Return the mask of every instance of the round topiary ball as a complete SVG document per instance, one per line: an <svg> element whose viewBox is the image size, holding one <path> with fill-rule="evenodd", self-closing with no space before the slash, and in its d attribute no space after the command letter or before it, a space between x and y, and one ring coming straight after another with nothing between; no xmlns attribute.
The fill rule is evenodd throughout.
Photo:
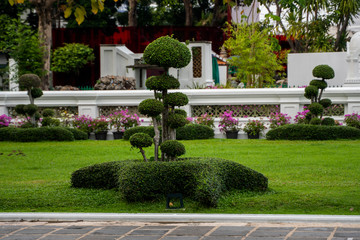
<svg viewBox="0 0 360 240"><path fill-rule="evenodd" d="M187 124L187 120L186 119L183 115L179 114L171 113L173 114L169 114L168 121L169 126L173 129L176 129L185 126Z"/></svg>
<svg viewBox="0 0 360 240"><path fill-rule="evenodd" d="M325 108L327 108L331 106L332 105L332 101L329 99L321 99L319 103Z"/></svg>
<svg viewBox="0 0 360 240"><path fill-rule="evenodd" d="M314 86L320 89L324 89L327 88L328 85L326 81L322 80L319 80L315 79L311 81L310 84L312 86Z"/></svg>
<svg viewBox="0 0 360 240"><path fill-rule="evenodd" d="M138 148L150 147L152 145L153 141L151 137L148 134L144 133L135 133L129 139L132 146Z"/></svg>
<svg viewBox="0 0 360 240"><path fill-rule="evenodd" d="M34 104L27 104L29 105L25 105L24 108L25 113L29 115L29 116L33 116L38 110L38 107Z"/></svg>
<svg viewBox="0 0 360 240"><path fill-rule="evenodd" d="M38 98L42 96L43 95L43 91L39 88L34 88L32 89L31 90L31 96L34 98Z"/></svg>
<svg viewBox="0 0 360 240"><path fill-rule="evenodd" d="M177 114L179 114L185 117L186 119L187 115L187 112L185 110L181 109L174 109L174 113Z"/></svg>
<svg viewBox="0 0 360 240"><path fill-rule="evenodd" d="M164 111L164 107L163 103L158 100L154 99L145 99L147 100L143 100L139 105L138 109L141 114L146 115L150 117L155 117L162 113L163 109Z"/></svg>
<svg viewBox="0 0 360 240"><path fill-rule="evenodd" d="M311 86L309 86L305 88L305 92L304 96L308 99L310 99L317 96L318 94L318 88L315 86L309 85Z"/></svg>
<svg viewBox="0 0 360 240"><path fill-rule="evenodd" d="M327 117L323 119L321 123L321 125L323 125L334 126L335 124L335 120L333 118Z"/></svg>
<svg viewBox="0 0 360 240"><path fill-rule="evenodd" d="M177 157L182 155L186 153L185 147L183 144L175 140L166 140L168 141L164 141L160 146L160 150L168 156L171 157Z"/></svg>
<svg viewBox="0 0 360 240"><path fill-rule="evenodd" d="M43 110L42 115L45 117L54 117L55 115L55 111L52 109L47 108Z"/></svg>
<svg viewBox="0 0 360 240"><path fill-rule="evenodd" d="M24 109L25 105L23 104L19 104L15 106L15 111L16 113L21 115L25 115L25 113Z"/></svg>
<svg viewBox="0 0 360 240"><path fill-rule="evenodd" d="M180 83L177 79L172 76L165 73L166 74L164 74L157 76L152 76L147 79L145 84L148 89L153 90L161 91L169 89L177 89L180 87Z"/></svg>
<svg viewBox="0 0 360 240"><path fill-rule="evenodd" d="M316 115L316 116L320 115L323 111L324 108L323 107L320 103L315 103L317 102L310 104L308 108L312 114Z"/></svg>
<svg viewBox="0 0 360 240"><path fill-rule="evenodd" d="M155 40L147 46L144 51L143 58L147 64L156 65L167 68L173 67L174 68L182 68L188 65L191 59L191 54L189 50L186 45L171 37L167 36L163 36Z"/></svg>
<svg viewBox="0 0 360 240"><path fill-rule="evenodd" d="M168 105L173 107L176 106L184 106L188 104L188 98L186 94L179 92L175 92L177 93L170 93L167 95L166 96L164 100L164 105Z"/></svg>
<svg viewBox="0 0 360 240"><path fill-rule="evenodd" d="M19 87L22 88L30 89L32 88L36 88L40 87L41 81L41 79L35 74L25 74L21 76L20 75L19 82Z"/></svg>
<svg viewBox="0 0 360 240"><path fill-rule="evenodd" d="M332 68L328 65L319 65L315 67L312 72L314 77L325 79L330 79L334 78L335 74L333 68Z"/></svg>
<svg viewBox="0 0 360 240"><path fill-rule="evenodd" d="M313 125L320 125L322 122L320 118L313 118L310 120L310 124Z"/></svg>

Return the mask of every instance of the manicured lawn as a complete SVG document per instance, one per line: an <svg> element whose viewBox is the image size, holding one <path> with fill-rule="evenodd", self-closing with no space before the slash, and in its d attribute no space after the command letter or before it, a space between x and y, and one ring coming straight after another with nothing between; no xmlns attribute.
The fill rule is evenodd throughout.
<svg viewBox="0 0 360 240"><path fill-rule="evenodd" d="M359 155L360 141L282 141L213 139L198 141L181 141L185 144L187 151L185 157L197 156L206 157L206 156L224 158L238 162L262 173L269 178L269 190L265 193L239 192L232 192L225 195L221 198L218 208L214 209L203 208L191 200L185 199L185 210L176 210L171 212L206 213L262 213L277 214L281 213L304 214L360 214L360 159ZM111 141L89 141L64 142L18 143L0 142L0 187L0 212L18 212L22 211L49 212L122 212L132 213L141 212L170 212L165 209L165 199L153 202L139 203L128 203L124 201L116 190L101 190L75 189L70 187L70 176L73 171L92 164L109 161L142 158L137 149L131 149L129 142L121 140ZM22 151L26 156L16 155L8 156L13 150ZM149 158L152 154L152 148L147 148Z"/></svg>

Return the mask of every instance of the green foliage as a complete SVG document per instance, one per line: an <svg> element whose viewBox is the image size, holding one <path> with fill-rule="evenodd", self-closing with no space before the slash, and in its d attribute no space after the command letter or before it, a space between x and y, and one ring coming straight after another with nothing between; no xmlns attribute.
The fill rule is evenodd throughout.
<svg viewBox="0 0 360 240"><path fill-rule="evenodd" d="M205 139L209 139L214 137L214 130L211 128L207 126L199 124L188 124L183 127L178 128L176 131L176 139L179 140L186 140Z"/></svg>
<svg viewBox="0 0 360 240"><path fill-rule="evenodd" d="M24 74L20 76L19 81L19 87L22 88L29 89L36 88L40 87L41 80L38 75L34 74Z"/></svg>
<svg viewBox="0 0 360 240"><path fill-rule="evenodd" d="M45 117L54 117L55 115L55 111L52 109L47 108L42 111L42 115Z"/></svg>
<svg viewBox="0 0 360 240"><path fill-rule="evenodd" d="M318 93L318 88L316 86L310 85L311 86L307 86L305 89L305 93L304 95L307 99L311 99L317 97Z"/></svg>
<svg viewBox="0 0 360 240"><path fill-rule="evenodd" d="M9 128L0 128L0 140L3 141L28 142L47 141L74 141L74 136L70 131L65 128L59 127L53 127L33 128L11 128L4 135L3 129L9 129Z"/></svg>
<svg viewBox="0 0 360 240"><path fill-rule="evenodd" d="M176 93L171 93L167 94L164 100L164 104L172 107L179 106L183 106L187 105L189 100L188 99L187 95L183 93L179 92L174 92Z"/></svg>
<svg viewBox="0 0 360 240"><path fill-rule="evenodd" d="M171 158L175 158L179 156L183 155L186 153L185 146L181 143L176 140L168 140L161 143L160 148L161 151L166 154L166 156L170 157Z"/></svg>
<svg viewBox="0 0 360 240"><path fill-rule="evenodd" d="M319 103L315 102L311 104L308 107L308 108L313 115L318 116L322 114L324 109L322 105Z"/></svg>
<svg viewBox="0 0 360 240"><path fill-rule="evenodd" d="M265 135L268 140L325 140L348 139L360 139L360 130L352 127L342 126L326 126L318 125L296 124L285 125L271 130Z"/></svg>
<svg viewBox="0 0 360 240"><path fill-rule="evenodd" d="M30 93L32 97L32 98L36 99L34 98L38 98L42 96L43 95L43 91L39 88L35 88L31 89Z"/></svg>
<svg viewBox="0 0 360 240"><path fill-rule="evenodd" d="M60 121L61 120L50 117L44 117L41 122L43 128L44 127L53 127L60 126Z"/></svg>
<svg viewBox="0 0 360 240"><path fill-rule="evenodd" d="M148 134L144 133L136 133L132 135L129 140L130 140L130 142L133 147L140 148L150 147L152 145L153 141L151 137Z"/></svg>
<svg viewBox="0 0 360 240"><path fill-rule="evenodd" d="M171 37L167 36L164 36L157 39L148 45L144 51L143 57L144 61L148 64L157 65L166 68L171 68L169 67L178 68L182 68L188 65L191 59L191 54L189 50L186 45Z"/></svg>
<svg viewBox="0 0 360 240"><path fill-rule="evenodd" d="M173 113L182 115L183 116L186 118L187 116L187 112L185 110L181 109L175 109L174 108Z"/></svg>
<svg viewBox="0 0 360 240"><path fill-rule="evenodd" d="M321 125L334 126L335 124L335 120L333 118L327 117L323 119L322 120Z"/></svg>
<svg viewBox="0 0 360 240"><path fill-rule="evenodd" d="M75 140L87 140L88 138L88 134L85 132L75 128L64 127L73 134Z"/></svg>
<svg viewBox="0 0 360 240"><path fill-rule="evenodd" d="M335 74L333 69L328 65L319 65L315 67L312 72L314 77L322 78L323 80L326 79L331 79L335 77Z"/></svg>
<svg viewBox="0 0 360 240"><path fill-rule="evenodd" d="M136 133L145 133L149 135L149 136L153 138L155 136L154 127L152 126L138 126L126 130L124 133L123 139L125 140L129 140L132 135Z"/></svg>
<svg viewBox="0 0 360 240"><path fill-rule="evenodd" d="M149 117L155 117L162 113L164 109L164 106L162 102L158 100L154 99L145 99L147 100L143 100L139 105L138 109L140 113Z"/></svg>
<svg viewBox="0 0 360 240"><path fill-rule="evenodd" d="M23 112L24 111L26 115L31 116L33 116L38 110L38 109L37 105L33 104L27 104L29 105L25 105L23 108Z"/></svg>
<svg viewBox="0 0 360 240"><path fill-rule="evenodd" d="M172 129L176 129L185 126L188 121L186 119L183 115L174 113L170 113L168 117L168 124Z"/></svg>
<svg viewBox="0 0 360 240"><path fill-rule="evenodd" d="M16 105L14 110L15 110L16 113L21 115L25 115L25 112L24 107L27 106L23 104L19 104L17 105Z"/></svg>
<svg viewBox="0 0 360 240"><path fill-rule="evenodd" d="M312 118L309 123L311 125L321 125L322 121L320 118Z"/></svg>
<svg viewBox="0 0 360 240"><path fill-rule="evenodd" d="M315 79L311 81L310 84L312 86L314 86L318 88L319 89L323 89L327 88L328 85L326 81L322 80L319 80Z"/></svg>
<svg viewBox="0 0 360 240"><path fill-rule="evenodd" d="M93 52L93 49L83 44L73 43L69 44L65 43L65 46L54 50L52 60L52 65L51 69L55 72L65 72L67 73L72 72L76 73L88 63L94 60L95 56Z"/></svg>
<svg viewBox="0 0 360 240"><path fill-rule="evenodd" d="M163 74L158 76L152 76L147 79L145 84L148 89L153 90L161 91L169 89L179 89L180 85L180 83L177 79L172 76L166 73ZM158 95L157 98L162 98L162 96Z"/></svg>
<svg viewBox="0 0 360 240"><path fill-rule="evenodd" d="M323 106L324 109L330 107L332 105L332 101L329 99L322 99L318 102Z"/></svg>

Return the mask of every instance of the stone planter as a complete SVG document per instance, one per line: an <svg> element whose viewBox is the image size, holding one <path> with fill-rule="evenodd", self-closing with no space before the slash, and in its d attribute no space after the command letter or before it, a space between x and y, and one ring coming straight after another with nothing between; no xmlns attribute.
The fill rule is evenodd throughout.
<svg viewBox="0 0 360 240"><path fill-rule="evenodd" d="M238 131L226 131L226 138L229 139L238 139Z"/></svg>
<svg viewBox="0 0 360 240"><path fill-rule="evenodd" d="M118 139L122 139L124 134L124 132L120 131L116 131L118 132L113 132L113 134L114 140Z"/></svg>
<svg viewBox="0 0 360 240"><path fill-rule="evenodd" d="M255 133L257 134L253 135L249 133L247 133L248 137L248 139L259 139L260 137L260 133Z"/></svg>

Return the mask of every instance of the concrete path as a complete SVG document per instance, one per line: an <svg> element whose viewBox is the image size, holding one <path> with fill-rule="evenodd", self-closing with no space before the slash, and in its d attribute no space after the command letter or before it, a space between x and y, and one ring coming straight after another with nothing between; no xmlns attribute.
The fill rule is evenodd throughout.
<svg viewBox="0 0 360 240"><path fill-rule="evenodd" d="M116 239L121 240L324 240L360 240L360 216L327 216L309 215L307 220L305 215L264 215L210 214L82 214L60 213L0 213L0 240L102 240ZM102 215L105 219L98 219ZM116 215L121 218L114 219ZM110 216L114 217L109 220Z"/></svg>

